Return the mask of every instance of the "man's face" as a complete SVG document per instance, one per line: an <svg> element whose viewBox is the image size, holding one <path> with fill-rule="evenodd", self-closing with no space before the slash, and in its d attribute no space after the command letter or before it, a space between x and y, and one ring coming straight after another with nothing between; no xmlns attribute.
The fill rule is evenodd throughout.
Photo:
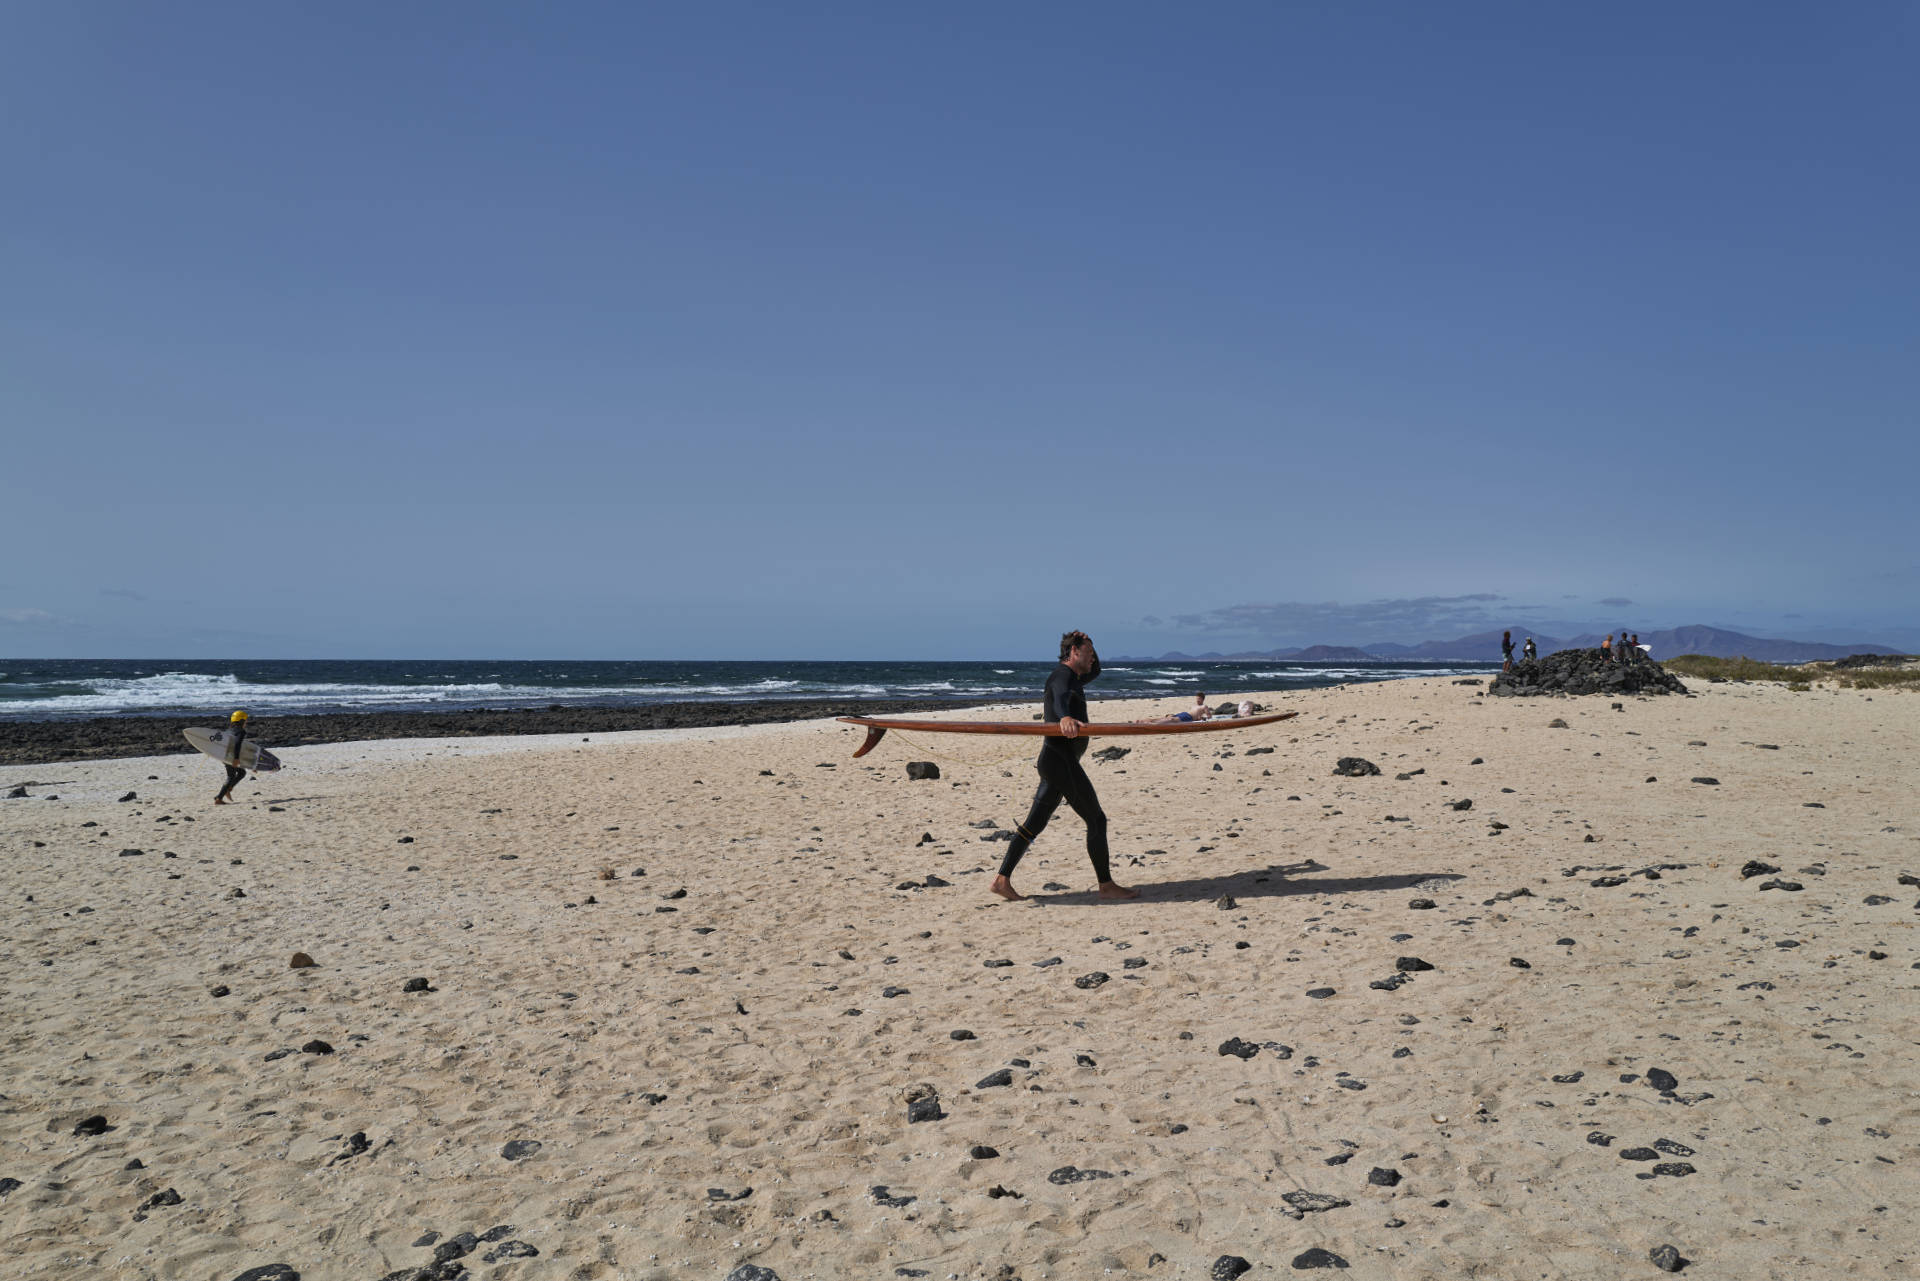
<svg viewBox="0 0 1920 1281"><path fill-rule="evenodd" d="M1078 675L1084 675L1091 669L1095 652L1093 644L1089 638L1074 645L1069 652L1068 664Z"/></svg>

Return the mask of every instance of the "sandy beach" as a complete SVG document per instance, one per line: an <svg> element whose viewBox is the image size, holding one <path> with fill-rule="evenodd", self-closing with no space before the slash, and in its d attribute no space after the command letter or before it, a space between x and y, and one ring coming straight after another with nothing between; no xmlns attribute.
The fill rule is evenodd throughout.
<svg viewBox="0 0 1920 1281"><path fill-rule="evenodd" d="M1111 821L1116 877L1143 890L1136 903L1096 901L1078 820L1063 809L1017 873L1031 903L1001 904L985 886L1033 792L1032 740L894 736L856 762L860 731L830 722L286 747L284 771L242 784L240 806L212 808L220 767L200 755L0 766L1 859L0 1272L13 1278L360 1279L416 1275L521 1278L1212 1278L1339 1266L1356 1278L1631 1278L1661 1274L1649 1251L1671 1244L1694 1278L1910 1277L1920 1270L1920 698L1905 693L1688 682L1695 697L1489 699L1480 685L1430 678L1252 697L1296 721L1184 738L1122 740L1124 758L1087 762ZM1377 764L1377 776L1335 777L1348 755ZM909 781L913 760L939 763L939 780ZM1106 707L1116 720L1180 705Z"/></svg>

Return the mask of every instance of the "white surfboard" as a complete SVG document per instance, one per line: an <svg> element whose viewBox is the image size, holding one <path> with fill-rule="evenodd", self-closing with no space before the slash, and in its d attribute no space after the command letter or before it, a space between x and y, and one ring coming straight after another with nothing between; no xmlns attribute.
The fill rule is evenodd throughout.
<svg viewBox="0 0 1920 1281"><path fill-rule="evenodd" d="M199 751L223 763L227 763L228 730L187 728L182 731L187 741ZM255 741L248 739L240 744L235 764L246 769L264 773L276 771L282 767L279 759Z"/></svg>

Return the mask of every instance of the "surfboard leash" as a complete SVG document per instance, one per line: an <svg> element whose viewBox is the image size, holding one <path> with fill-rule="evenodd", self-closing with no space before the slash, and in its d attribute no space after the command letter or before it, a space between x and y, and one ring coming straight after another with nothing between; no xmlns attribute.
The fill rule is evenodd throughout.
<svg viewBox="0 0 1920 1281"><path fill-rule="evenodd" d="M980 761L952 755L931 746L913 737L907 731L896 730L890 731L910 746L938 759L958 764L964 764L979 768L991 768L1028 754L1032 750L1016 739L1016 746L1000 756L988 761Z"/></svg>

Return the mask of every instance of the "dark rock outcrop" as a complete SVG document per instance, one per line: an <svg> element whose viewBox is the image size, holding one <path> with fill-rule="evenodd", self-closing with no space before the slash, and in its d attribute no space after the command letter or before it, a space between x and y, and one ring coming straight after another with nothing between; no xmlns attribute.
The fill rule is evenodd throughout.
<svg viewBox="0 0 1920 1281"><path fill-rule="evenodd" d="M1651 660L1628 663L1611 662L1601 649L1572 649L1555 652L1541 659L1516 661L1511 671L1498 674L1486 692L1496 696L1576 695L1597 694L1684 694L1688 692L1679 679Z"/></svg>
<svg viewBox="0 0 1920 1281"><path fill-rule="evenodd" d="M1899 667L1909 660L1907 656L1890 654L1858 653L1833 661L1834 669L1853 669L1871 667Z"/></svg>

